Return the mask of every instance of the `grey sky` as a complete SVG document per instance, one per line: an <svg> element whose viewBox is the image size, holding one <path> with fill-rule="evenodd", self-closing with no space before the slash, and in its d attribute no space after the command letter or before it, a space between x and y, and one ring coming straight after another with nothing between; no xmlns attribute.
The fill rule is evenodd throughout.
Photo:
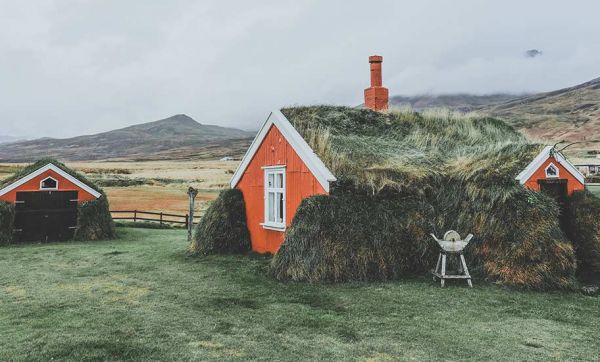
<svg viewBox="0 0 600 362"><path fill-rule="evenodd" d="M576 84L600 76L600 1L442 1L173 1L126 0L68 1L0 1L0 134L30 137L64 137L97 132L185 113L202 122L255 130L271 109L294 104L329 103L355 105L362 102L362 91L368 84L368 55L376 53L384 56L384 83L393 94L468 92L473 93L544 91ZM543 50L543 55L532 58L523 56L525 51L533 48Z"/></svg>

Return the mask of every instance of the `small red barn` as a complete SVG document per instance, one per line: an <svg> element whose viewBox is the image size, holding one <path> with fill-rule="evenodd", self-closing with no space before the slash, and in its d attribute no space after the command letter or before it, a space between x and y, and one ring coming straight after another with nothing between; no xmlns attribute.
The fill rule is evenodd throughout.
<svg viewBox="0 0 600 362"><path fill-rule="evenodd" d="M547 146L543 150L516 178L521 184L530 189L537 191L543 191L560 198L570 195L575 191L581 190L585 189L585 176L575 167L559 152L552 146Z"/></svg>
<svg viewBox="0 0 600 362"><path fill-rule="evenodd" d="M18 234L19 240L28 241L62 240L71 238L77 225L77 207L81 202L98 199L102 194L53 163L48 163L15 180L11 181L0 190L0 200L15 204L15 223L14 227Z"/></svg>

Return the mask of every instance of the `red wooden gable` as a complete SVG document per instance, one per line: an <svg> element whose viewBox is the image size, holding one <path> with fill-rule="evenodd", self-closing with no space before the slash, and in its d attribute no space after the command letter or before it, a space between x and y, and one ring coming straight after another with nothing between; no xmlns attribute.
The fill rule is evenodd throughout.
<svg viewBox="0 0 600 362"><path fill-rule="evenodd" d="M289 226L299 205L304 198L318 194L327 194L327 192L311 172L306 165L283 135L276 125L271 125L267 133L235 187L242 191L245 202L247 221L253 250L262 253L276 253L284 239L284 231L266 229L260 224L264 222L264 166L286 165L286 225Z"/></svg>

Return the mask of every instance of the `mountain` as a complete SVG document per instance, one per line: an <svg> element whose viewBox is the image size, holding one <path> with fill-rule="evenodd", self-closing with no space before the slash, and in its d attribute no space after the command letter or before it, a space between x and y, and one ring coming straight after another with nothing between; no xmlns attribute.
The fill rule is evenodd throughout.
<svg viewBox="0 0 600 362"><path fill-rule="evenodd" d="M6 144L0 144L0 161L7 162L25 162L47 157L57 158L63 160L87 160L110 159L144 160L157 159L198 158L211 158L227 156L241 156L245 151L250 143L254 133L232 128L228 128L211 125L202 125L186 115L176 115L165 119L153 122L145 123L107 132L64 139L47 138Z"/></svg>
<svg viewBox="0 0 600 362"><path fill-rule="evenodd" d="M573 142L585 142L570 148L574 150L600 150L600 77L588 82L571 87L549 92L525 95L503 94L481 95L459 94L414 96L410 97L396 96L389 98L392 106L410 105L416 110L443 107L463 111L473 111L502 119L532 139L550 143L562 141Z"/></svg>
<svg viewBox="0 0 600 362"><path fill-rule="evenodd" d="M392 96L389 101L391 106L396 107L409 106L415 110L420 111L429 108L448 108L465 112L471 111L482 106L505 102L519 97L519 95L511 94L499 93L487 95L477 95L462 93L458 94L432 95L402 96Z"/></svg>
<svg viewBox="0 0 600 362"><path fill-rule="evenodd" d="M479 112L486 113L504 120L532 138L545 140L551 142L557 142L562 140L572 142L583 141L587 142L576 146L580 149L587 148L599 149L600 135L600 77L576 86L554 91L521 97L508 101L495 104L491 104L478 108Z"/></svg>

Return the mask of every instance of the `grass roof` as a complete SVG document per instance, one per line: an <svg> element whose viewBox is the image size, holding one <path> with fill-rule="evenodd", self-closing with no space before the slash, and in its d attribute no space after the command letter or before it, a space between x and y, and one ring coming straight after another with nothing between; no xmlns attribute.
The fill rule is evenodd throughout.
<svg viewBox="0 0 600 362"><path fill-rule="evenodd" d="M53 164L70 175L74 177L88 186L98 192L103 193L103 191L91 181L81 174L71 169L62 163L54 159L42 159L24 167L15 173L11 176L3 180L0 180L0 189L7 186L49 164Z"/></svg>
<svg viewBox="0 0 600 362"><path fill-rule="evenodd" d="M528 143L525 138L511 127L496 119L463 114L444 110L429 111L421 114L411 111L376 112L372 110L334 106L312 106L281 109L284 114L338 179L352 182L357 186L366 186L379 190L386 186L401 186L427 178L439 176L451 176L463 179L501 178L503 183L514 178L541 150L542 146Z"/></svg>

